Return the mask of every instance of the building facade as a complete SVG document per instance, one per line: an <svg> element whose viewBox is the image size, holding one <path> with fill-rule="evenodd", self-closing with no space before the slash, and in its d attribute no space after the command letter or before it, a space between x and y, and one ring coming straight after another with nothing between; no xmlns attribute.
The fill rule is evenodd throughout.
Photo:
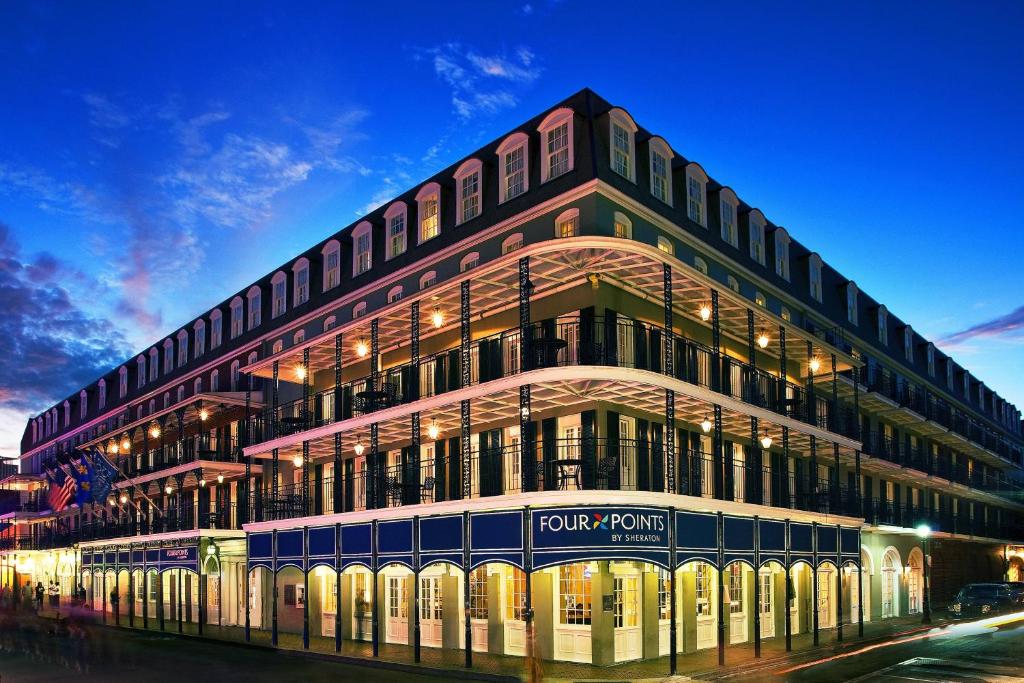
<svg viewBox="0 0 1024 683"><path fill-rule="evenodd" d="M25 428L20 475L8 479L0 565L6 585L54 577L84 587L95 609L116 610L128 622L227 627L315 638L412 647L492 653L604 665L718 648L720 659L736 644L840 630L925 610L925 548L915 531L927 524L932 599L938 606L966 581L1018 576L1023 529L1021 413L807 248L626 113L585 89L316 245L36 418ZM74 449L94 446L118 465L122 476L106 506L53 513L46 504L45 467Z"/></svg>

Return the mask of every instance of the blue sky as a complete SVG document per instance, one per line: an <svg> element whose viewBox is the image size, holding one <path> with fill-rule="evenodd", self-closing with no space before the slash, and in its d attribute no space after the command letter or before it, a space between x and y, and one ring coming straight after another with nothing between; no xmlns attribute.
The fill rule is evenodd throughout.
<svg viewBox="0 0 1024 683"><path fill-rule="evenodd" d="M13 454L26 418L180 325L322 237L583 86L591 86L723 182L932 339L1008 399L1024 406L1024 290L1020 273L1024 172L1021 124L1024 5L1010 2L964 3L667 3L661 5L560 1L411 4L405 9L368 3L118 3L6 2L0 8L0 316L0 455Z"/></svg>

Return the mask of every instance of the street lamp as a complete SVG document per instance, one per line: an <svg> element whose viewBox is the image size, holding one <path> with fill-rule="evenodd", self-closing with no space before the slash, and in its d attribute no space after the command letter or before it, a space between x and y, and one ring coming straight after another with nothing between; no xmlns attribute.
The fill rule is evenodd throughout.
<svg viewBox="0 0 1024 683"><path fill-rule="evenodd" d="M922 543L923 565L923 569L922 624L931 624L930 601L930 584L929 567L930 563L929 548L929 539L933 529L926 523L921 523L916 528L916 532Z"/></svg>

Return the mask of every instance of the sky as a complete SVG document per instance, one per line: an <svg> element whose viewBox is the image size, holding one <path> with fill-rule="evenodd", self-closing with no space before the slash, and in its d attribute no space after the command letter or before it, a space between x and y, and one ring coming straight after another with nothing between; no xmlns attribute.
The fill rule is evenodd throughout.
<svg viewBox="0 0 1024 683"><path fill-rule="evenodd" d="M16 455L26 419L124 361L322 238L586 85L628 112L805 244L1013 403L1024 407L1024 230L1024 138L1020 131L1024 101L1024 2L628 3L556 1L410 3L200 2L79 3L11 0L0 7L0 456Z"/></svg>

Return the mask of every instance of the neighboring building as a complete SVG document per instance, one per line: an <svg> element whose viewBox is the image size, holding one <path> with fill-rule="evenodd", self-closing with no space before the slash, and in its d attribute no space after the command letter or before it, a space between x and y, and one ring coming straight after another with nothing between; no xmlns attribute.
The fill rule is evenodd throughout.
<svg viewBox="0 0 1024 683"><path fill-rule="evenodd" d="M72 572L102 609L112 588L122 592L121 611L132 620L183 620L321 637L524 655L532 626L539 657L604 665L667 654L674 638L679 653L764 639L922 611L924 556L914 528L930 525L934 601L946 599L965 581L1017 575L1016 544L1024 543L1024 506L1017 487L1024 449L1020 412L762 214L620 109L586 89L316 245L31 421L23 439L22 472L41 473L44 463L78 446L98 446L119 464L125 478L105 509L51 514L17 525L15 563ZM78 552L71 570L51 553Z"/></svg>

